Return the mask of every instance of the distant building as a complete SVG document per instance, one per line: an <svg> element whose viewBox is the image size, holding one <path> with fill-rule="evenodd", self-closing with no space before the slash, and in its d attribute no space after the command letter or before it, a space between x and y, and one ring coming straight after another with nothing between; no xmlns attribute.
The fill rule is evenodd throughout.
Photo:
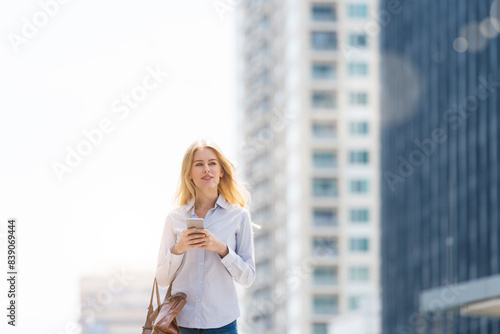
<svg viewBox="0 0 500 334"><path fill-rule="evenodd" d="M342 316L337 317L330 323L330 333L353 334L376 334L380 333L380 304L378 298L371 300L367 298L361 301L358 309Z"/></svg>
<svg viewBox="0 0 500 334"><path fill-rule="evenodd" d="M498 0L492 9L492 0L464 1L400 1L382 0L380 9L386 12L386 22L381 33L382 70L382 197L382 321L384 334L421 333L500 333L500 162L500 44L498 36L500 29Z"/></svg>
<svg viewBox="0 0 500 334"><path fill-rule="evenodd" d="M134 334L141 333L147 314L154 277L154 272L149 273L143 272L127 272L125 276L117 271L113 271L112 273L106 276L85 276L80 279L80 302L82 306L80 319L80 323L83 329L83 334ZM160 289L162 300L165 295L167 289ZM152 307L156 308L156 298Z"/></svg>
<svg viewBox="0 0 500 334"><path fill-rule="evenodd" d="M256 0L240 2L238 9L239 67L239 117L244 178L253 186L253 220L263 228L255 234L257 272L256 282L248 291L245 301L245 316L240 325L244 333L326 334L331 320L356 310L362 298L379 298L379 80L378 33L372 33L370 28L379 24L372 18L377 11L378 2L337 0L305 1Z"/></svg>

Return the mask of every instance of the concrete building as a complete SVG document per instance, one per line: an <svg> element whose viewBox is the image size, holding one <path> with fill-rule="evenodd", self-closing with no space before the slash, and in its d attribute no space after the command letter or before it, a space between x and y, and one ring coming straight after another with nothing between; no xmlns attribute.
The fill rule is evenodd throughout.
<svg viewBox="0 0 500 334"><path fill-rule="evenodd" d="M239 52L239 119L241 131L241 160L245 178L253 188L253 221L263 227L255 235L257 270L257 280L245 297L245 316L239 324L245 333L284 333L317 334L328 333L331 320L356 310L364 299L379 298L379 133L378 129L379 115L378 33L370 31L378 10L376 1L358 0L288 1L256 0L241 2L238 8ZM376 327L371 333L380 333Z"/></svg>
<svg viewBox="0 0 500 334"><path fill-rule="evenodd" d="M154 272L134 272L123 274L123 272L114 271L106 276L84 276L80 280L81 317L79 321L82 327L82 334L124 334L141 333L145 322L149 304L154 277ZM160 289L160 293L162 301L166 293L166 289ZM153 303L153 307L157 308L156 297Z"/></svg>
<svg viewBox="0 0 500 334"><path fill-rule="evenodd" d="M403 1L396 7L388 0L383 0L381 8L392 9L390 23L384 27L381 37L383 92L382 130L382 285L383 333L391 334L400 333L500 333L500 180L499 176L500 154L499 91L500 83L500 1Z"/></svg>
<svg viewBox="0 0 500 334"><path fill-rule="evenodd" d="M380 333L380 300L378 298L372 300L366 299L359 305L358 309L347 314L335 318L330 325L330 329L331 333L352 334L357 334Z"/></svg>

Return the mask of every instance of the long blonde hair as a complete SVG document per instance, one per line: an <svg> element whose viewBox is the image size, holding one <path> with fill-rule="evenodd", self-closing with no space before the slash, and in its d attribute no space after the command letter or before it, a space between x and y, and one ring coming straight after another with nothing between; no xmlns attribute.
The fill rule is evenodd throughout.
<svg viewBox="0 0 500 334"><path fill-rule="evenodd" d="M194 154L197 149L208 148L212 149L216 155L223 171L223 175L220 180L218 186L218 192L223 195L228 202L239 205L246 208L248 200L250 199L249 193L245 187L237 179L234 165L223 155L221 149L213 142L207 139L200 139L191 144L187 150L183 159L179 185L175 197L176 202L181 206L190 202L191 199L196 199L196 188L194 182L188 178L191 170Z"/></svg>

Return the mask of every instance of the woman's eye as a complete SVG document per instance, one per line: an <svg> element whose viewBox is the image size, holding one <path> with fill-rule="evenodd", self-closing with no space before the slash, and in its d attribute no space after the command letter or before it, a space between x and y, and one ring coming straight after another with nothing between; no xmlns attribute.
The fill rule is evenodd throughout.
<svg viewBox="0 0 500 334"><path fill-rule="evenodd" d="M202 166L202 163L197 163L196 166Z"/></svg>
<svg viewBox="0 0 500 334"><path fill-rule="evenodd" d="M210 163L210 165L217 165L215 164L217 163L214 162Z"/></svg>

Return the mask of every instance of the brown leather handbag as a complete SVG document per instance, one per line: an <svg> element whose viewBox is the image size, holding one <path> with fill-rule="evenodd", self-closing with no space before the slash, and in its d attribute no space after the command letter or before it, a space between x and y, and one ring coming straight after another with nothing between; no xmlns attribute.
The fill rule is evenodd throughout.
<svg viewBox="0 0 500 334"><path fill-rule="evenodd" d="M179 292L172 296L171 292L173 281L171 283L169 287L163 303L160 304L160 298L157 281L155 277L149 306L145 324L143 328L142 334L179 334L181 333L177 323L176 317L180 312L186 303L186 294ZM156 291L157 303L158 307L154 311L152 306L155 287Z"/></svg>

